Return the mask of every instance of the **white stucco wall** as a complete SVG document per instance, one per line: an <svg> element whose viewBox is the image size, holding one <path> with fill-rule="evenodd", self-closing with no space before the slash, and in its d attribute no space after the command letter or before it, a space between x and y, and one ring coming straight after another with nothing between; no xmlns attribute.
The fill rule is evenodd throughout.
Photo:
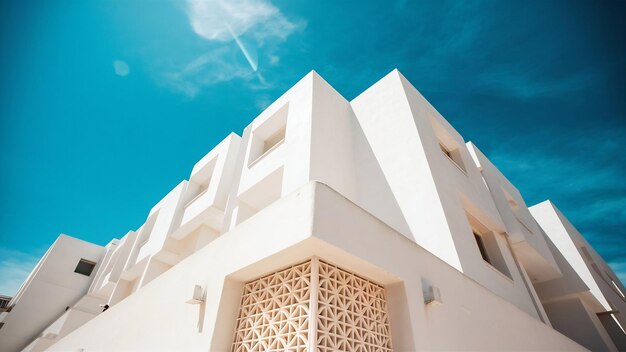
<svg viewBox="0 0 626 352"><path fill-rule="evenodd" d="M432 349L449 350L585 350L578 345L468 278L327 187L312 183L293 193L250 218L232 231L221 236L111 309L92 320L51 347L51 351L85 350L89 351L174 350L198 350L227 351L230 345L242 283L314 255L389 287L393 337L396 350ZM422 289L425 282L440 287L444 303L435 307L424 307ZM190 305L185 303L196 283L207 288L205 305Z"/></svg>
<svg viewBox="0 0 626 352"><path fill-rule="evenodd" d="M579 277L589 289L595 300L590 308L597 313L608 311L616 311L615 316L623 327L626 326L626 300L620 293L626 293L623 285L609 266L554 204L548 200L529 208L532 214L553 243L555 248L560 252Z"/></svg>
<svg viewBox="0 0 626 352"><path fill-rule="evenodd" d="M74 304L87 292L97 268L92 273L90 277L74 272L79 260L84 259L98 263L104 254L103 247L61 234L56 240L33 271L26 282L20 289L10 304L15 305L3 320L4 324L0 330L0 352L17 351L29 344L33 339L64 312L66 307Z"/></svg>
<svg viewBox="0 0 626 352"><path fill-rule="evenodd" d="M393 71L352 101L357 120L382 170L388 186L397 202L400 213L389 214L386 202L377 203L377 196L370 199L357 199L357 203L400 231L409 227L403 234L462 272L533 315L540 316L514 259L504 236L505 226L478 169L474 163L463 139L398 71ZM482 259L468 220L467 212L492 232L509 278ZM462 160L463 170L453 163L439 148L444 143L456 150ZM388 194L386 184L369 184L376 194Z"/></svg>

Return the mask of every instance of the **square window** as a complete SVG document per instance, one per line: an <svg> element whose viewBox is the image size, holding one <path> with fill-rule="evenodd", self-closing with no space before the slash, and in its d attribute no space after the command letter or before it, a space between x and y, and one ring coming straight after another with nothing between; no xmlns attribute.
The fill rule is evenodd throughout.
<svg viewBox="0 0 626 352"><path fill-rule="evenodd" d="M500 234L490 230L469 213L466 213L473 236L480 253L481 257L489 266L510 279L511 279L511 275L502 250L507 250L507 247L503 247L497 242L499 241L498 236L507 236L506 233ZM506 238L502 238L500 240L506 243Z"/></svg>
<svg viewBox="0 0 626 352"><path fill-rule="evenodd" d="M75 269L74 272L77 273L87 276L90 276L92 272L95 267L96 263L85 259L80 259L80 260Z"/></svg>
<svg viewBox="0 0 626 352"><path fill-rule="evenodd" d="M260 125L255 128L252 132L252 135L250 149L248 157L248 167L251 167L281 145L285 141L287 119L288 117L288 103L283 106Z"/></svg>

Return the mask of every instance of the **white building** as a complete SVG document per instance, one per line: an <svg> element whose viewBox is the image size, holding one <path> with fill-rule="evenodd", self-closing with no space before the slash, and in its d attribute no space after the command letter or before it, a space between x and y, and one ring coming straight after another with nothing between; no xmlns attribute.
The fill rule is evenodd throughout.
<svg viewBox="0 0 626 352"><path fill-rule="evenodd" d="M313 71L265 110L242 133L229 135L194 166L188 181L182 181L151 209L143 226L99 249L96 268L89 278L90 285L67 311L56 312L58 320L12 326L13 312L34 310L17 295L0 331L1 351L192 351L287 351L544 350L615 350L625 347L624 288L612 271L552 203L543 203L529 209L518 191L473 144L467 142L396 69L349 103ZM43 291L33 293L40 301L50 306ZM105 311L92 309L95 303L111 306ZM19 344L7 342L19 333ZM23 296L31 290L28 284L20 292ZM61 269L50 263L51 269L61 275ZM37 268L48 266L46 259Z"/></svg>
<svg viewBox="0 0 626 352"><path fill-rule="evenodd" d="M37 338L39 346L46 347L53 342L57 336L52 332L41 334L50 324L59 325L54 321L62 321L68 317L72 318L68 326L74 328L94 317L100 310L98 304L102 302L91 303L86 293L92 280L92 273L97 270L97 263L101 261L104 251L103 247L61 234L44 255L15 295L0 315L0 351L18 351Z"/></svg>

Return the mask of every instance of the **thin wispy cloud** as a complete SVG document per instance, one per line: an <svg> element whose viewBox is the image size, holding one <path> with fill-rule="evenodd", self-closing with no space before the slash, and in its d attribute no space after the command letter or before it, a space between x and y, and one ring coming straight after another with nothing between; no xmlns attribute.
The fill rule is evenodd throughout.
<svg viewBox="0 0 626 352"><path fill-rule="evenodd" d="M237 63L232 57L235 54L232 48L226 47L221 47L202 55L187 64L179 71L165 75L166 83L176 90L185 94L189 97L195 97L203 86L211 85L239 78L240 79L249 80L255 77L255 73L248 68Z"/></svg>
<svg viewBox="0 0 626 352"><path fill-rule="evenodd" d="M263 110L267 108L272 102L270 97L268 95L264 94L260 94L255 100L255 104L256 106L259 110Z"/></svg>
<svg viewBox="0 0 626 352"><path fill-rule="evenodd" d="M0 294L4 295L13 296L34 268L40 258L40 256L25 253L15 250L0 248Z"/></svg>
<svg viewBox="0 0 626 352"><path fill-rule="evenodd" d="M186 12L194 33L213 45L213 49L198 56L177 71L165 75L166 84L192 98L205 86L235 79L256 80L250 87L256 89L270 87L260 71L260 54L272 65L276 65L280 59L274 51L276 44L286 39L293 31L302 26L301 22L290 21L277 7L267 0L187 0ZM247 66L235 57L232 48L237 48L237 54L244 58Z"/></svg>
<svg viewBox="0 0 626 352"><path fill-rule="evenodd" d="M420 85L431 92L456 92L462 94L479 94L517 100L526 101L536 98L560 98L589 89L588 84L602 77L594 65L582 66L575 69L559 72L551 66L551 60L557 61L563 58L551 58L549 50L543 58L530 60L522 53L514 54L516 46L528 45L527 40L535 36L535 29L530 26L518 26L514 32L500 38L492 34L509 25L501 12L502 6L491 1L478 0L466 2L442 2L435 12L417 26L416 35L406 39L406 44L400 50L410 61L397 64L419 73Z"/></svg>
<svg viewBox="0 0 626 352"><path fill-rule="evenodd" d="M285 39L297 26L287 19L278 8L268 1L264 0L188 0L188 14L192 27L197 34L208 40L229 41L250 31L252 36L261 41L274 37Z"/></svg>
<svg viewBox="0 0 626 352"><path fill-rule="evenodd" d="M114 71L116 75L123 77L127 76L130 72L130 68L128 64L124 61L120 60L114 60L113 63Z"/></svg>
<svg viewBox="0 0 626 352"><path fill-rule="evenodd" d="M504 95L515 98L525 100L536 98L562 96L569 93L578 92L588 88L588 83L594 81L593 72L587 71L579 72L562 77L543 77L538 73L529 72L526 68L511 66L513 65L497 65L480 75L476 81L476 90L491 94Z"/></svg>

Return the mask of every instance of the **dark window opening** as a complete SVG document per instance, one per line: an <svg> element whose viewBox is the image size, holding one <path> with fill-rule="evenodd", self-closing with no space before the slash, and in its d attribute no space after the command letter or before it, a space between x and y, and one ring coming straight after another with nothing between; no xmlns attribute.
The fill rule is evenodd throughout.
<svg viewBox="0 0 626 352"><path fill-rule="evenodd" d="M89 261L85 259L81 259L77 265L74 271L75 272L86 276L90 276L96 264L95 262Z"/></svg>
<svg viewBox="0 0 626 352"><path fill-rule="evenodd" d="M491 263L487 254L487 251L484 243L482 237L474 232L474 236L479 249L482 257L485 262Z"/></svg>
<svg viewBox="0 0 626 352"><path fill-rule="evenodd" d="M442 151L445 155L451 159L452 159L452 155L450 151L440 143L439 145Z"/></svg>

